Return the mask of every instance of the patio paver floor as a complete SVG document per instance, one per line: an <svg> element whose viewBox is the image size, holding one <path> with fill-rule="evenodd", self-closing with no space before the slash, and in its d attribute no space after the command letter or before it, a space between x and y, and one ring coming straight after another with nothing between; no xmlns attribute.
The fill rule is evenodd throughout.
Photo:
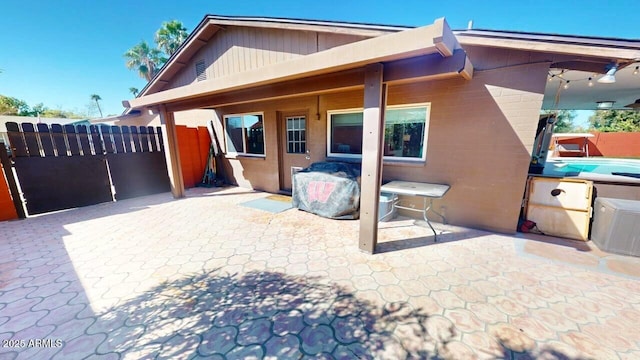
<svg viewBox="0 0 640 360"><path fill-rule="evenodd" d="M379 253L371 256L357 250L358 221L330 221L295 209L273 214L236 205L266 195L232 187L221 189L191 189L187 198L173 201L168 193L49 214L0 224L0 359L79 359L198 358L227 359L268 358L278 359L319 358L357 359L440 358L463 359L632 359L640 357L640 259L603 253L586 243L536 236L509 236L439 224L438 229L446 231L435 244L429 229L413 225L413 220L402 219L381 224Z"/></svg>

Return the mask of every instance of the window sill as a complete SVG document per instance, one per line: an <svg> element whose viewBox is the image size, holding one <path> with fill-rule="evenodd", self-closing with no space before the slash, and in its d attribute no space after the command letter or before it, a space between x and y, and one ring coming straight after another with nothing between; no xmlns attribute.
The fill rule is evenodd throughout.
<svg viewBox="0 0 640 360"><path fill-rule="evenodd" d="M226 154L223 156L227 159L239 159L237 160L243 159L260 160L264 160L266 159L266 155L258 155L238 154Z"/></svg>
<svg viewBox="0 0 640 360"><path fill-rule="evenodd" d="M423 167L426 165L426 161L421 159L419 160L414 161L410 160L398 160L384 159L383 161L383 165L388 166L410 167Z"/></svg>
<svg viewBox="0 0 640 360"><path fill-rule="evenodd" d="M325 159L325 161L330 162L341 162L348 163L361 164L361 158L348 157L330 156Z"/></svg>
<svg viewBox="0 0 640 360"><path fill-rule="evenodd" d="M425 160L414 160L416 161L408 160L401 160L387 159L383 159L383 165L386 166L412 167L423 167L427 164ZM331 162L339 162L359 164L362 162L361 158L343 157L338 157L332 156L326 158L326 161Z"/></svg>

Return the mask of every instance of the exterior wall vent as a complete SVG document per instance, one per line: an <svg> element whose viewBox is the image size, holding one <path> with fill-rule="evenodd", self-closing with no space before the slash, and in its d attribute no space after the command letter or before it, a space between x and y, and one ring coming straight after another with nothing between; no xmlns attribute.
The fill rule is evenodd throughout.
<svg viewBox="0 0 640 360"><path fill-rule="evenodd" d="M203 60L199 60L195 65L195 66L197 81L202 81L207 79L205 61Z"/></svg>

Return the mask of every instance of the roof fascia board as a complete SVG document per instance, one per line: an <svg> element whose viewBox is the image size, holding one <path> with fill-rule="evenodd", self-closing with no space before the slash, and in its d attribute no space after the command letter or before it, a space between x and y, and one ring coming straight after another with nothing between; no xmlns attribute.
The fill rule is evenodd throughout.
<svg viewBox="0 0 640 360"><path fill-rule="evenodd" d="M275 64L265 67L223 77L209 80L140 97L129 101L130 107L135 108L188 99L193 97L272 83L356 68L370 63L391 61L435 53L439 53L444 57L454 53L455 44L442 42L443 39L450 39L449 35L442 33L450 30L444 19L438 19L431 25L399 32L344 45L284 62Z"/></svg>
<svg viewBox="0 0 640 360"><path fill-rule="evenodd" d="M415 28L414 26L389 25L346 22L284 18L259 17L243 16L230 16L208 15L205 17L213 22L211 23L241 26L251 26L255 27L276 26L285 26L288 28L299 26L314 26L318 29L326 29L330 32L341 31L341 29L366 30L375 32L388 33L402 31Z"/></svg>
<svg viewBox="0 0 640 360"><path fill-rule="evenodd" d="M342 34L369 37L373 37L382 36L391 33L401 31L406 29L386 29L381 27L379 28L347 27L340 24L335 25L329 24L312 24L289 22L248 21L236 20L224 20L212 19L209 23L222 26L231 26L252 27L290 30L311 31L327 33Z"/></svg>
<svg viewBox="0 0 640 360"><path fill-rule="evenodd" d="M528 40L556 43L565 43L589 45L596 46L625 48L636 49L640 47L640 40L636 39L609 38L601 37L594 37L574 35L548 34L507 31L471 29L473 30L454 30L453 32L458 36L472 36L492 38Z"/></svg>
<svg viewBox="0 0 640 360"><path fill-rule="evenodd" d="M640 59L640 47L634 49L614 47L609 45L605 46L600 46L589 43L568 43L523 39L517 39L506 37L488 37L461 33L457 35L458 42L463 46L468 45L522 50L529 51L536 51L557 54L563 54L577 56L583 56L631 60Z"/></svg>

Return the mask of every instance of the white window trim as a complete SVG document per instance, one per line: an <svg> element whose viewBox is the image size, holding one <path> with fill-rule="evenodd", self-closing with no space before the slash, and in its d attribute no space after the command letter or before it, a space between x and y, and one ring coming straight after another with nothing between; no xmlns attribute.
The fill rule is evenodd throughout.
<svg viewBox="0 0 640 360"><path fill-rule="evenodd" d="M252 157L265 158L267 150L266 139L265 118L263 112L248 112L250 113L227 114L223 116L223 130L226 156L234 158L237 157ZM230 151L228 147L227 130L227 118L232 117L242 117L242 125L244 129L244 116L249 116L251 115L259 115L262 117L263 129L263 134L264 154L257 154L242 152L234 152ZM243 147L246 151L247 147L246 140L243 135Z"/></svg>
<svg viewBox="0 0 640 360"><path fill-rule="evenodd" d="M422 107L426 108L425 128L424 131L422 158L408 157L383 156L383 160L391 162L426 162L427 144L429 129L431 102L427 102L425 103L417 103L385 106L386 108L391 110L407 108L417 108ZM331 152L331 115L336 114L349 114L358 112L363 113L365 109L361 108L351 108L349 109L331 110L327 111L327 139L326 143L327 157L340 158L361 159L363 155L355 154L335 153Z"/></svg>

